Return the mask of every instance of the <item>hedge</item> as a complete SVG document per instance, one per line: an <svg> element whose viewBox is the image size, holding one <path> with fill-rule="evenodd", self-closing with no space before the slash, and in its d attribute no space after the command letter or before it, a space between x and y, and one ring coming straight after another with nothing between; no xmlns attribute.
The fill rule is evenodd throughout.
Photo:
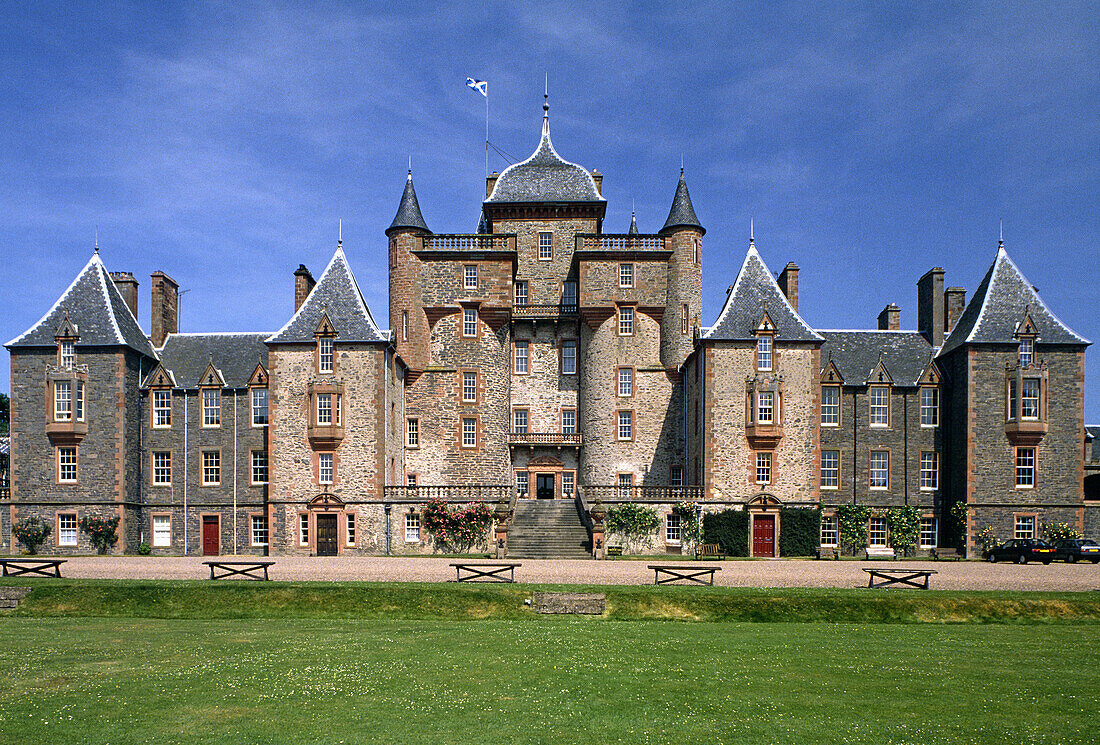
<svg viewBox="0 0 1100 745"><path fill-rule="evenodd" d="M726 555L739 557L748 556L748 512L728 509L718 513L708 513L703 515L703 542L708 543L718 543Z"/></svg>
<svg viewBox="0 0 1100 745"><path fill-rule="evenodd" d="M816 555L820 542L820 530L821 514L818 508L780 508L779 513L780 528L779 543L779 556L783 557L792 556L809 556Z"/></svg>

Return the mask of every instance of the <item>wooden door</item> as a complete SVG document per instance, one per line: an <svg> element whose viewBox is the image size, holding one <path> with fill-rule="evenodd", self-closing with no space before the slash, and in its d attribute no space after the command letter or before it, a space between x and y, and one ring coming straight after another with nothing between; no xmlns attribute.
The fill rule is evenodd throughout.
<svg viewBox="0 0 1100 745"><path fill-rule="evenodd" d="M333 556L337 555L337 516L334 514L317 514L316 519L317 542L316 553L319 556Z"/></svg>
<svg viewBox="0 0 1100 745"><path fill-rule="evenodd" d="M553 499L555 496L555 478L554 474L537 474L537 488L536 495L538 499Z"/></svg>
<svg viewBox="0 0 1100 745"><path fill-rule="evenodd" d="M753 521L752 552L753 557L775 557L775 517L770 515L756 515Z"/></svg>
<svg viewBox="0 0 1100 745"><path fill-rule="evenodd" d="M204 556L217 556L220 552L220 524L219 517L207 515L202 517L202 551Z"/></svg>

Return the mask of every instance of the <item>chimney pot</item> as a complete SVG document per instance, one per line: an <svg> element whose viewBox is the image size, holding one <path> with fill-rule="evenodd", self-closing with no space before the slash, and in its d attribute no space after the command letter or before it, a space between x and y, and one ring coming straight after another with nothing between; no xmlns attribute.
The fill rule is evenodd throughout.
<svg viewBox="0 0 1100 745"><path fill-rule="evenodd" d="M943 345L945 323L944 302L944 270L940 267L934 267L921 277L917 284L918 294L918 330L928 341L934 347L939 347Z"/></svg>
<svg viewBox="0 0 1100 745"><path fill-rule="evenodd" d="M308 297L316 283L312 275L304 264L300 264L298 269L294 273L294 312L298 310Z"/></svg>
<svg viewBox="0 0 1100 745"><path fill-rule="evenodd" d="M167 335L178 331L178 284L162 271L156 271L151 274L151 339L153 346L158 348L162 346Z"/></svg>
<svg viewBox="0 0 1100 745"><path fill-rule="evenodd" d="M799 307L798 287L799 273L799 266L794 262L789 262L785 267L779 276L777 282L781 290L794 310L798 313Z"/></svg>
<svg viewBox="0 0 1100 745"><path fill-rule="evenodd" d="M900 330L900 307L893 303L886 306L880 313L878 317L878 329L894 331Z"/></svg>
<svg viewBox="0 0 1100 745"><path fill-rule="evenodd" d="M965 307L965 297L966 293L965 288L959 287L950 287L945 290L945 331L950 332L958 321Z"/></svg>
<svg viewBox="0 0 1100 745"><path fill-rule="evenodd" d="M137 318L138 310L138 283L131 272L110 272L109 274L114 284L119 291L134 317Z"/></svg>

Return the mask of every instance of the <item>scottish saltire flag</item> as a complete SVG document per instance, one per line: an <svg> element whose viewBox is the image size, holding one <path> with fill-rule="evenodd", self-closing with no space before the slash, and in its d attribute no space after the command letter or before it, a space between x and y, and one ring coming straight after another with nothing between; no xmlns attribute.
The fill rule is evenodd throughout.
<svg viewBox="0 0 1100 745"><path fill-rule="evenodd" d="M466 81L467 87L480 93L487 98L487 81L476 80L468 77Z"/></svg>

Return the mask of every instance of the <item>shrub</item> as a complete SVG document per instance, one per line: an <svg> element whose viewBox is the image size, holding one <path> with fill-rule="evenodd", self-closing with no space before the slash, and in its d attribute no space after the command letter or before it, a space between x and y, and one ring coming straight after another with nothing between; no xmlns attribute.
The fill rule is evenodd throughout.
<svg viewBox="0 0 1100 745"><path fill-rule="evenodd" d="M645 506L632 503L626 503L607 509L606 528L608 532L621 536L627 544L628 550L633 550L636 546L655 532L660 524L660 519L655 508Z"/></svg>
<svg viewBox="0 0 1100 745"><path fill-rule="evenodd" d="M810 556L815 555L820 542L821 511L817 508L781 508L779 512L780 517L779 556Z"/></svg>
<svg viewBox="0 0 1100 745"><path fill-rule="evenodd" d="M871 513L870 508L852 503L839 506L837 512L841 544L845 551L853 555L867 546L868 536L868 523Z"/></svg>
<svg viewBox="0 0 1100 745"><path fill-rule="evenodd" d="M37 550L46 540L52 532L52 525L48 522L42 520L37 517L30 517L13 526L12 533L26 548L28 553L32 555L37 554Z"/></svg>
<svg viewBox="0 0 1100 745"><path fill-rule="evenodd" d="M975 541L981 546L982 552L998 545L999 541L996 536L994 531L990 526L985 526L974 533Z"/></svg>
<svg viewBox="0 0 1100 745"><path fill-rule="evenodd" d="M1047 523L1043 522L1041 526L1041 530L1042 538L1049 542L1053 542L1065 539L1076 539L1082 537L1080 532L1074 527L1066 523Z"/></svg>
<svg viewBox="0 0 1100 745"><path fill-rule="evenodd" d="M895 550L907 555L916 548L919 538L921 510L911 505L892 507L887 510L886 517L890 544Z"/></svg>
<svg viewBox="0 0 1100 745"><path fill-rule="evenodd" d="M137 551L139 555L146 556L151 555L152 551L152 547L147 542L143 542L139 544Z"/></svg>
<svg viewBox="0 0 1100 745"><path fill-rule="evenodd" d="M460 506L452 510L439 498L429 500L424 506L422 518L422 526L433 538L437 547L447 548L456 553L466 553L474 546L482 543L492 520L492 515L487 503L482 503Z"/></svg>
<svg viewBox="0 0 1100 745"><path fill-rule="evenodd" d="M673 509L673 513L680 516L681 524L681 542L682 552L691 553L695 545L699 542L701 525L699 521L696 503L684 501L677 504Z"/></svg>
<svg viewBox="0 0 1100 745"><path fill-rule="evenodd" d="M79 524L81 531L88 535L91 542L99 554L104 554L118 542L117 529L120 517L116 516L106 519L98 517L84 517L80 519Z"/></svg>
<svg viewBox="0 0 1100 745"><path fill-rule="evenodd" d="M966 531L968 507L965 501L960 500L953 502L948 512L951 518L951 527L952 533L956 547L961 550L965 550L966 546Z"/></svg>
<svg viewBox="0 0 1100 745"><path fill-rule="evenodd" d="M703 516L703 542L708 543L718 543L726 555L742 557L748 556L748 512L728 509L717 513L708 513Z"/></svg>

